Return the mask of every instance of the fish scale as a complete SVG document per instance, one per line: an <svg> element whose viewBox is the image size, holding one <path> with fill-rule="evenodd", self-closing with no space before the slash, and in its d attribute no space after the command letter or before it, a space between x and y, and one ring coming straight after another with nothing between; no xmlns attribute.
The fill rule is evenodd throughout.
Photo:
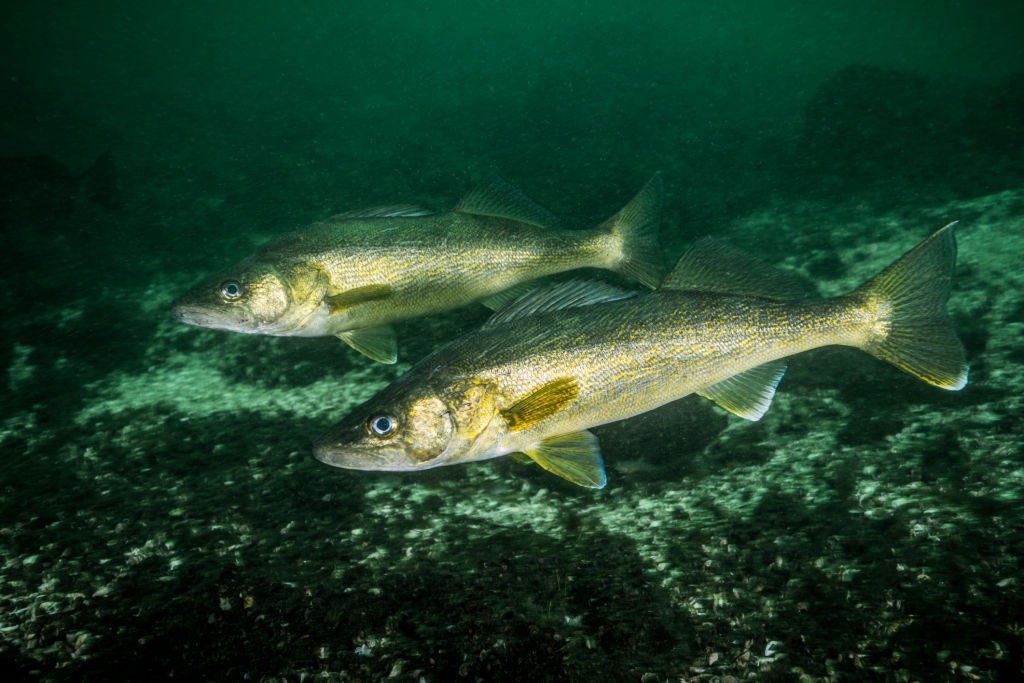
<svg viewBox="0 0 1024 683"><path fill-rule="evenodd" d="M830 299L813 299L789 276L717 242L703 240L684 255L658 291L636 296L606 285L573 282L540 288L499 312L484 326L436 351L351 414L316 444L316 457L329 464L349 469L415 470L521 453L549 471L580 485L599 488L607 482L598 441L587 429L642 413L696 392L741 417L758 420L768 408L789 356L822 346L843 345L859 348L935 386L956 391L967 384L967 367L963 351L945 311L956 254L953 224L941 229L856 291ZM367 424L388 424L386 431L367 429Z"/></svg>
<svg viewBox="0 0 1024 683"><path fill-rule="evenodd" d="M480 301L498 302L511 296L507 291L537 278L580 268L607 268L654 288L663 273L657 236L663 193L660 177L655 175L621 211L592 230L566 230L547 212L500 179L492 178L466 196L451 212L436 214L408 205L375 208L338 215L272 241L250 257L185 294L174 304L174 315L186 324L245 333L279 336L336 336L373 360L392 364L398 357L392 322L437 313Z"/></svg>

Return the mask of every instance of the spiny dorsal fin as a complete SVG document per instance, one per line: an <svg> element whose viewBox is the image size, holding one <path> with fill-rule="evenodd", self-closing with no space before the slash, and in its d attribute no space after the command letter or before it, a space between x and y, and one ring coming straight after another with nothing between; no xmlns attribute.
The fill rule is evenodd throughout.
<svg viewBox="0 0 1024 683"><path fill-rule="evenodd" d="M512 302L526 295L542 285L537 280L532 280L526 282L520 283L502 291L485 298L480 302L485 306L493 311L498 311Z"/></svg>
<svg viewBox="0 0 1024 683"><path fill-rule="evenodd" d="M772 361L733 376L699 391L697 393L736 415L752 421L759 420L767 411L775 394L776 388L787 368L785 361Z"/></svg>
<svg viewBox="0 0 1024 683"><path fill-rule="evenodd" d="M535 389L508 408L500 412L506 421L511 432L519 431L530 427L559 412L572 402L579 394L579 386L577 380L571 377L563 377L548 382Z"/></svg>
<svg viewBox="0 0 1024 683"><path fill-rule="evenodd" d="M394 364L397 360L397 341L395 332L390 326L385 325L377 327L357 329L338 333L337 337L359 352L375 361L387 364Z"/></svg>
<svg viewBox="0 0 1024 683"><path fill-rule="evenodd" d="M526 450L526 454L539 465L546 470L578 485L590 488L600 489L605 486L607 480L597 438L587 430L557 436L546 439L536 446Z"/></svg>
<svg viewBox="0 0 1024 683"><path fill-rule="evenodd" d="M488 328L498 324L544 312L555 311L630 298L637 293L608 284L596 281L571 280L565 282L555 283L539 287L510 303L498 311L484 324L482 328Z"/></svg>
<svg viewBox="0 0 1024 683"><path fill-rule="evenodd" d="M324 297L324 302L328 304L332 315L356 304L385 299L392 295L393 291L391 286L383 284L372 284L355 288Z"/></svg>
<svg viewBox="0 0 1024 683"><path fill-rule="evenodd" d="M741 250L709 237L705 237L694 243L683 255L660 286L664 289L698 291L738 295L752 295L761 297L781 299L795 299L804 298L813 293L799 277L776 268Z"/></svg>
<svg viewBox="0 0 1024 683"><path fill-rule="evenodd" d="M520 191L497 175L492 173L478 186L463 197L454 210L461 213L489 216L508 219L541 227L558 227L560 222L554 215L527 197Z"/></svg>
<svg viewBox="0 0 1024 683"><path fill-rule="evenodd" d="M326 220L332 222L363 218L401 218L420 217L433 215L433 211L413 205L407 205L403 204L359 209L333 215Z"/></svg>

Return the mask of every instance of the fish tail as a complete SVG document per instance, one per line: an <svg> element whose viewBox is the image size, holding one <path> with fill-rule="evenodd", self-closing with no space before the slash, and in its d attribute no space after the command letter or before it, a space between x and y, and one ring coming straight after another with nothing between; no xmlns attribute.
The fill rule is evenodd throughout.
<svg viewBox="0 0 1024 683"><path fill-rule="evenodd" d="M664 190L660 174L655 174L626 206L600 226L599 231L617 238L618 245L616 260L609 266L614 270L651 288L658 287L665 273L658 232L660 227Z"/></svg>
<svg viewBox="0 0 1024 683"><path fill-rule="evenodd" d="M946 311L956 257L955 221L937 231L854 292L852 296L868 315L870 331L861 348L871 354L924 381L944 389L959 390L967 384L968 370L964 351Z"/></svg>

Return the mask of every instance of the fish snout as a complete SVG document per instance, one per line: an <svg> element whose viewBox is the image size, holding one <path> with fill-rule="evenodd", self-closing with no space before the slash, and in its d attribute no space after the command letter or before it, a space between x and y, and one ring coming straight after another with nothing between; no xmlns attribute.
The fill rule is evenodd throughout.
<svg viewBox="0 0 1024 683"><path fill-rule="evenodd" d="M317 460L331 466L346 469L385 471L406 470L411 468L405 463L404 450L398 445L379 445L375 443L368 443L360 437L362 427L347 427L329 432L313 443L313 453Z"/></svg>
<svg viewBox="0 0 1024 683"><path fill-rule="evenodd" d="M189 322L187 309L183 306L179 304L175 304L171 310L172 317L176 320L180 322L187 323Z"/></svg>
<svg viewBox="0 0 1024 683"><path fill-rule="evenodd" d="M172 305L171 314L176 321L189 325L200 327L217 327L220 321L215 317L201 307L182 303Z"/></svg>
<svg viewBox="0 0 1024 683"><path fill-rule="evenodd" d="M177 302L171 308L172 317L179 322L193 326L218 329L228 329L243 332L247 331L244 320L238 320L238 311L231 311L235 320L230 316L225 315L225 311L214 310L207 306L185 302Z"/></svg>

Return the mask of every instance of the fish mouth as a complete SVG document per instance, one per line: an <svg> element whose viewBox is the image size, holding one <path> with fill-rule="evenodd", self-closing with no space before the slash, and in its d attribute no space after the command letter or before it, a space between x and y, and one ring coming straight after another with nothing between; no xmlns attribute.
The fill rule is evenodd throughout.
<svg viewBox="0 0 1024 683"><path fill-rule="evenodd" d="M374 466L372 459L361 457L349 449L343 448L327 436L314 444L313 451L314 457L321 462L331 466L346 469L380 469Z"/></svg>
<svg viewBox="0 0 1024 683"><path fill-rule="evenodd" d="M381 450L377 448L362 448L356 445L341 443L336 436L329 434L314 443L313 450L314 457L324 464L343 469L377 471L405 471L410 469L407 464L403 465L401 456L395 457L395 453Z"/></svg>
<svg viewBox="0 0 1024 683"><path fill-rule="evenodd" d="M213 322L213 318L209 313L205 313L201 308L186 304L179 303L174 305L171 310L172 316L174 319L185 324L200 326L209 326Z"/></svg>
<svg viewBox="0 0 1024 683"><path fill-rule="evenodd" d="M171 313L172 317L179 322L197 327L245 332L249 330L244 326L225 319L221 311L212 311L206 306L184 303L178 303L172 306Z"/></svg>

